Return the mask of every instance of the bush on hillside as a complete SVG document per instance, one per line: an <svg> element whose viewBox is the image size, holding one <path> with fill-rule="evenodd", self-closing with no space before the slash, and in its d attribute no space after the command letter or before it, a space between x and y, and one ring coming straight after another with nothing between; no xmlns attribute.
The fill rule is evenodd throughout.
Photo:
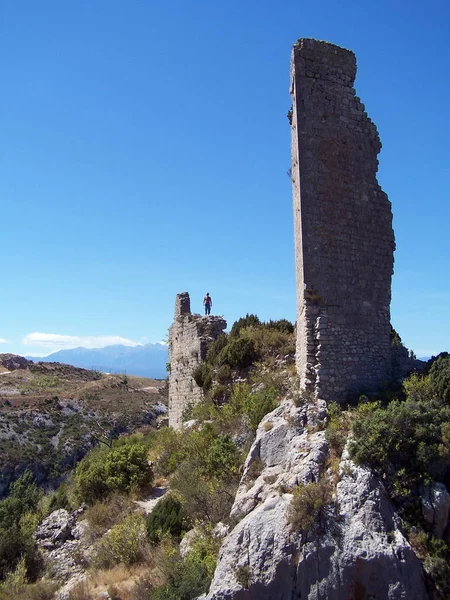
<svg viewBox="0 0 450 600"><path fill-rule="evenodd" d="M38 520L32 517L37 508L43 493L37 488L31 471L26 471L23 476L16 480L10 487L10 493L8 497L0 502L0 579L18 567L19 561L23 559L28 576L32 581L37 575L41 566L38 551L32 535Z"/></svg>
<svg viewBox="0 0 450 600"><path fill-rule="evenodd" d="M225 334L221 334L215 341L210 344L207 351L206 360L209 364L214 365L216 362L218 356L222 350L228 343L229 335Z"/></svg>
<svg viewBox="0 0 450 600"><path fill-rule="evenodd" d="M99 537L130 513L134 505L128 497L122 495L114 494L104 501L97 501L85 511L84 516L88 523L90 536L93 538Z"/></svg>
<svg viewBox="0 0 450 600"><path fill-rule="evenodd" d="M214 404L222 404L228 400L231 394L231 387L223 384L217 384L211 391L210 396Z"/></svg>
<svg viewBox="0 0 450 600"><path fill-rule="evenodd" d="M285 319L281 319L276 321L271 320L264 323L264 326L269 329L274 329L284 333L293 334L294 332L294 326L289 320Z"/></svg>
<svg viewBox="0 0 450 600"><path fill-rule="evenodd" d="M289 520L294 530L309 531L312 527L319 517L321 511L332 502L332 491L330 483L325 478L318 481L306 484L301 484L295 489L289 512Z"/></svg>
<svg viewBox="0 0 450 600"><path fill-rule="evenodd" d="M146 523L147 534L150 541L154 543L159 542L164 535L168 534L173 537L180 538L183 532L188 530L187 520L182 506L178 499L171 495L160 500L147 518Z"/></svg>
<svg viewBox="0 0 450 600"><path fill-rule="evenodd" d="M148 585L146 592L148 600L193 600L201 595L208 590L211 579L206 561L197 553L189 552L184 560L180 555L178 549L166 542L158 557L158 565L165 582L158 586Z"/></svg>
<svg viewBox="0 0 450 600"><path fill-rule="evenodd" d="M239 337L241 330L246 328L259 326L261 323L260 319L256 315L247 313L245 317L238 319L233 325L230 332L230 337Z"/></svg>
<svg viewBox="0 0 450 600"><path fill-rule="evenodd" d="M224 348L220 352L217 357L217 363L221 365L228 364L231 368L242 369L251 366L259 357L256 351L254 341L248 338L236 338L232 337Z"/></svg>
<svg viewBox="0 0 450 600"><path fill-rule="evenodd" d="M99 568L110 568L118 564L131 565L143 561L146 554L146 540L145 523L142 516L136 513L127 516L123 522L115 526L102 537L97 546L94 561L94 565Z"/></svg>
<svg viewBox="0 0 450 600"><path fill-rule="evenodd" d="M195 461L185 461L171 478L170 485L180 498L187 514L193 521L198 520L205 523L215 524L221 521L227 521L234 500L234 496L240 479L231 475L226 479L213 476L207 476Z"/></svg>
<svg viewBox="0 0 450 600"><path fill-rule="evenodd" d="M331 402L328 406L328 421L327 428L325 433L327 441L333 454L338 457L341 456L347 439L350 425L340 405L335 402Z"/></svg>
<svg viewBox="0 0 450 600"><path fill-rule="evenodd" d="M197 385L206 391L210 388L212 384L212 380L213 372L211 366L206 362L202 362L193 370L192 376Z"/></svg>
<svg viewBox="0 0 450 600"><path fill-rule="evenodd" d="M434 394L438 399L447 404L450 405L450 355L447 353L442 353L433 362L429 370L429 375Z"/></svg>
<svg viewBox="0 0 450 600"><path fill-rule="evenodd" d="M227 364L223 364L225 365L220 366L217 371L216 374L217 381L221 384L229 384L232 377L232 372L230 366Z"/></svg>
<svg viewBox="0 0 450 600"><path fill-rule="evenodd" d="M268 389L248 394L246 398L244 398L242 409L247 421L249 428L252 432L256 432L259 424L264 416L276 408L277 404L278 391L272 387Z"/></svg>
<svg viewBox="0 0 450 600"><path fill-rule="evenodd" d="M356 462L369 465L389 484L392 495L400 497L407 497L423 482L427 483L432 480L445 481L448 476L450 463L449 454L450 448L445 447L446 435L450 422L450 407L442 407L436 402L408 399L403 402L394 400L384 410L378 402L361 405L356 412L356 417L353 427L353 440L350 447L351 455Z"/></svg>
<svg viewBox="0 0 450 600"><path fill-rule="evenodd" d="M252 340L255 352L258 357L263 357L282 354L283 355L295 353L295 340L293 334L276 328L272 328L263 326L252 328L248 328L241 330L241 339Z"/></svg>
<svg viewBox="0 0 450 600"><path fill-rule="evenodd" d="M148 465L147 448L143 443L131 439L126 441L117 443L111 448L97 448L90 452L79 464L76 470L74 480L74 492L79 501L91 504L97 500L102 499L114 492L127 494L141 492L150 489L153 476L152 468Z"/></svg>

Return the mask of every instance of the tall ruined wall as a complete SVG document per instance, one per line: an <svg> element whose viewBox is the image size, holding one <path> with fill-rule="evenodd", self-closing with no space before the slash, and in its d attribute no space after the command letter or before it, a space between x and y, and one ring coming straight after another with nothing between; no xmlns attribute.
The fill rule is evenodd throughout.
<svg viewBox="0 0 450 600"><path fill-rule="evenodd" d="M377 181L378 155L381 145L376 127L368 117L352 86L356 75L356 60L353 52L331 44L310 39L301 39L294 45L291 64L291 93L293 100L292 125L292 168L297 286L297 366L303 388L321 399L343 401L351 394L375 389L390 377L390 306L394 243L390 202Z"/></svg>
<svg viewBox="0 0 450 600"><path fill-rule="evenodd" d="M169 425L175 428L181 427L183 409L189 404L199 402L203 397L202 389L196 384L192 376L194 370L206 356L208 346L213 341L223 332L227 325L226 321L222 317L214 316L203 317L197 314L192 314L190 310L190 295L186 292L176 295L174 321L169 330L169 360L170 364L169 381Z"/></svg>

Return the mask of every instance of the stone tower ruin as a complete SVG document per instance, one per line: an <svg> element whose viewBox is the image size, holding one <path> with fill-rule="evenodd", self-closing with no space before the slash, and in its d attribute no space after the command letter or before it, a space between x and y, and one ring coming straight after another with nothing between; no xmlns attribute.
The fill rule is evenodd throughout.
<svg viewBox="0 0 450 600"><path fill-rule="evenodd" d="M297 288L297 344L296 361L302 389L321 400L342 402L354 395L375 390L391 376L390 320L391 282L395 244L392 226L391 204L377 182L378 156L381 145L376 127L369 118L353 87L356 71L356 59L352 52L332 44L311 39L300 39L294 46L291 60L292 130L292 170Z"/></svg>
<svg viewBox="0 0 450 600"><path fill-rule="evenodd" d="M176 295L174 321L169 330L169 425L176 429L181 428L183 410L190 404L198 403L203 397L203 391L196 383L192 376L194 369L205 359L208 346L221 335L228 325L222 317L216 316L203 317L198 314L192 314L190 308L190 298L188 292Z"/></svg>

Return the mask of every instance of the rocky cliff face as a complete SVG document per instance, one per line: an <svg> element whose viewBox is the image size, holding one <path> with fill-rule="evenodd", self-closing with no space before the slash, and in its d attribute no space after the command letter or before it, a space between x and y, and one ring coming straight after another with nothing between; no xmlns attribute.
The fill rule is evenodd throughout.
<svg viewBox="0 0 450 600"><path fill-rule="evenodd" d="M320 600L398 599L419 600L428 598L421 563L402 532L399 518L381 482L367 469L352 463L345 451L339 465L338 482L333 484L331 472L326 463L328 449L324 431L315 431L324 415L323 406L315 404L296 407L291 398L287 398L276 410L266 416L261 423L246 462L243 478L231 514L238 522L226 538L221 549L217 567L207 600ZM309 530L293 527L292 508L293 490L300 484L316 482L321 479L330 481L332 494L327 505L322 509ZM249 474L255 471L255 465L259 466L256 479L249 484Z"/></svg>

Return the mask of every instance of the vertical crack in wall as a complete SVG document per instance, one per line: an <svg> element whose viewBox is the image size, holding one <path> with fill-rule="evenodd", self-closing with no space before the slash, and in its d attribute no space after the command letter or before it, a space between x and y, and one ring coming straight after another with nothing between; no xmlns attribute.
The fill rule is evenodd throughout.
<svg viewBox="0 0 450 600"><path fill-rule="evenodd" d="M291 64L292 124L292 170L297 289L297 367L302 388L319 399L344 401L353 395L376 389L391 377L390 306L394 243L391 204L377 182L378 156L381 145L376 127L368 117L352 86L356 75L356 60L353 52L328 43L302 38L294 46Z"/></svg>

